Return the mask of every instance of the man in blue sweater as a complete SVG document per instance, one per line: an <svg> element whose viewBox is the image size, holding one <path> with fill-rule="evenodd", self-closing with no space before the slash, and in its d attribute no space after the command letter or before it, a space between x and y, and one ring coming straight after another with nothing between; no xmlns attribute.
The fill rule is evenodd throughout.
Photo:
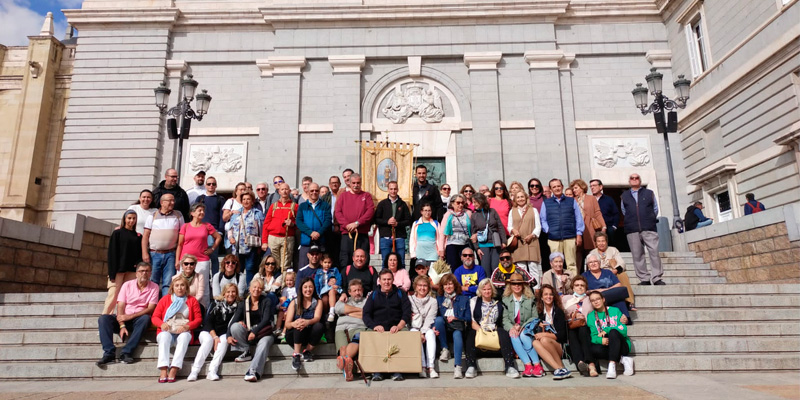
<svg viewBox="0 0 800 400"><path fill-rule="evenodd" d="M308 262L308 253L311 246L315 245L320 247L324 252L326 249L326 240L325 233L331 229L332 221L332 217L330 205L319 198L320 193L319 184L311 182L308 186L308 192L309 200L299 204L296 220L297 227L300 232L300 245L298 265L305 266Z"/></svg>
<svg viewBox="0 0 800 400"><path fill-rule="evenodd" d="M579 272L577 265L576 255L577 246L582 246L582 237L585 226L580 208L574 199L563 194L563 184L560 179L550 179L549 186L552 192L552 197L545 199L541 208L540 215L542 230L548 234L548 242L551 252L560 252L565 255L565 263L572 276L577 276Z"/></svg>
<svg viewBox="0 0 800 400"><path fill-rule="evenodd" d="M462 265L454 271L454 275L459 283L462 285L462 293L470 297L476 296L477 284L486 278L484 269L480 266L475 266L475 256L474 252L470 247L466 247L462 251L461 255Z"/></svg>

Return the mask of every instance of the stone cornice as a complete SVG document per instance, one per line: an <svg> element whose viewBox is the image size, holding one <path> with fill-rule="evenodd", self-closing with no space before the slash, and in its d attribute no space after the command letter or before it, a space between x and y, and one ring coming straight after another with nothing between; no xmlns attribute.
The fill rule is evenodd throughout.
<svg viewBox="0 0 800 400"><path fill-rule="evenodd" d="M471 52L464 54L464 64L471 70L496 70L498 64L502 57L502 52Z"/></svg>
<svg viewBox="0 0 800 400"><path fill-rule="evenodd" d="M671 62L672 54L671 50L665 50L658 49L647 51L645 57L650 64L654 67L659 68L671 68Z"/></svg>
<svg viewBox="0 0 800 400"><path fill-rule="evenodd" d="M101 27L107 29L120 25L139 24L170 27L176 23L180 13L178 9L172 8L144 8L140 9L123 9L73 10L62 10L70 24L79 30L94 27Z"/></svg>
<svg viewBox="0 0 800 400"><path fill-rule="evenodd" d="M302 56L273 56L268 58L268 62L273 69L272 74L275 75L299 74L302 72L302 68L306 65L306 59Z"/></svg>
<svg viewBox="0 0 800 400"><path fill-rule="evenodd" d="M261 77L272 77L273 75L274 69L272 65L268 59L257 59L256 64L261 72Z"/></svg>
<svg viewBox="0 0 800 400"><path fill-rule="evenodd" d="M524 59L529 65L529 69L558 69L562 64L562 60L565 56L563 50L537 50L535 51L526 51L524 54ZM572 61L574 61L574 54L571 54ZM568 68L569 63L564 66Z"/></svg>
<svg viewBox="0 0 800 400"><path fill-rule="evenodd" d="M728 157L713 164L687 177L688 182L693 185L699 185L715 177L729 173L734 173L737 167L736 163L732 161L730 157Z"/></svg>
<svg viewBox="0 0 800 400"><path fill-rule="evenodd" d="M167 60L165 66L168 72L168 76L172 78L180 78L183 76L183 72L187 70L188 64L183 60Z"/></svg>
<svg viewBox="0 0 800 400"><path fill-rule="evenodd" d="M329 62L333 69L333 74L342 73L360 73L365 64L366 59L365 55L332 55L328 57Z"/></svg>

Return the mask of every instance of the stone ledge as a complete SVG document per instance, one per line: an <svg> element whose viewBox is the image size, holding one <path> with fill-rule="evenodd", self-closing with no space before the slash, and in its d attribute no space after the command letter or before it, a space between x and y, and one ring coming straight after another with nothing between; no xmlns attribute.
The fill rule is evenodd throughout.
<svg viewBox="0 0 800 400"><path fill-rule="evenodd" d="M778 223L785 222L787 226L787 233L791 241L800 240L800 232L798 232L798 226L795 215L795 205L790 204L780 207L766 210L762 212L738 218L728 221L720 223L715 223L707 227L699 228L685 233L684 235L687 245L701 241L763 227Z"/></svg>

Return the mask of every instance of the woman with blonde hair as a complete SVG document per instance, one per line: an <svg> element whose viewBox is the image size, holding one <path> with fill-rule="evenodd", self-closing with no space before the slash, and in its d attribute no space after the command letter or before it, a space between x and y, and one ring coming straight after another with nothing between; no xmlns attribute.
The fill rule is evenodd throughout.
<svg viewBox="0 0 800 400"><path fill-rule="evenodd" d="M474 378L476 374L477 360L476 336L479 331L490 332L497 332L499 344L505 367L506 377L519 379L520 375L516 368L514 353L509 334L503 327L503 318L504 308L502 303L496 299L496 289L489 278L484 278L477 284L477 296L470 299L470 303L472 318L472 329L467 331L466 351L467 371L464 375L468 378Z"/></svg>
<svg viewBox="0 0 800 400"><path fill-rule="evenodd" d="M274 344L272 325L275 305L271 301L269 296L264 295L264 282L260 279L253 279L249 286L249 295L237 309L228 327L227 340L232 349L243 352L235 360L235 362L243 362L252 361L244 377L244 381L255 382L259 380L263 371L270 347ZM256 347L254 353L249 352L251 345Z"/></svg>
<svg viewBox="0 0 800 400"><path fill-rule="evenodd" d="M509 194L512 201L513 203L514 197L514 196L517 192L521 191L525 192L524 187L520 182L516 181L512 181L509 186Z"/></svg>
<svg viewBox="0 0 800 400"><path fill-rule="evenodd" d="M439 376L434 367L434 362L437 344L436 337L436 333L433 327L438 311L438 304L436 298L431 295L431 282L427 276L417 276L413 281L414 292L413 296L410 296L410 300L412 311L411 331L419 331L421 336L422 345L422 369L420 373L420 378L438 378Z"/></svg>
<svg viewBox="0 0 800 400"><path fill-rule="evenodd" d="M514 262L517 266L525 270L535 279L536 283L534 289L540 288L542 278L541 255L538 238L541 232L541 224L539 214L536 208L529 203L528 197L524 190L520 190L513 196L514 206L509 212L507 229L514 238L516 238L517 245L512 254Z"/></svg>
<svg viewBox="0 0 800 400"><path fill-rule="evenodd" d="M513 348L525 366L522 377L541 377L545 375L538 356L533 346L533 338L523 332L531 322L539 318L537 311L533 292L521 273L515 272L508 277L505 288L502 301L506 311L503 316L503 327L509 334Z"/></svg>
<svg viewBox="0 0 800 400"><path fill-rule="evenodd" d="M214 355L207 372L206 379L213 381L219 380L218 369L228 349L227 334L228 327L242 301L237 284L229 283L223 287L220 295L216 297L214 302L206 317L203 328L199 335L200 346L187 381L196 381L199 373L209 353L214 349Z"/></svg>
<svg viewBox="0 0 800 400"><path fill-rule="evenodd" d="M202 315L199 304L195 297L191 296L188 291L189 283L182 275L177 275L172 281L167 294L161 298L156 307L151 318L152 323L157 327L158 359L157 367L160 371L159 383L171 383L175 382L178 371L182 368L185 355L189 344L193 338L192 332L202 324ZM175 350L171 364L169 357L170 349L175 342Z"/></svg>

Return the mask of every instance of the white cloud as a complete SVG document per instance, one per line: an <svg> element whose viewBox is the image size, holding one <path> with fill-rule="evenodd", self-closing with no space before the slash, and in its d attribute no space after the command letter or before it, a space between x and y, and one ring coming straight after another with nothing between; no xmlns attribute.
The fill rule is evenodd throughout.
<svg viewBox="0 0 800 400"><path fill-rule="evenodd" d="M28 41L27 36L36 35L39 33L45 17L28 8L28 4L23 4L15 0L0 0L0 43L8 46L27 45Z"/></svg>

